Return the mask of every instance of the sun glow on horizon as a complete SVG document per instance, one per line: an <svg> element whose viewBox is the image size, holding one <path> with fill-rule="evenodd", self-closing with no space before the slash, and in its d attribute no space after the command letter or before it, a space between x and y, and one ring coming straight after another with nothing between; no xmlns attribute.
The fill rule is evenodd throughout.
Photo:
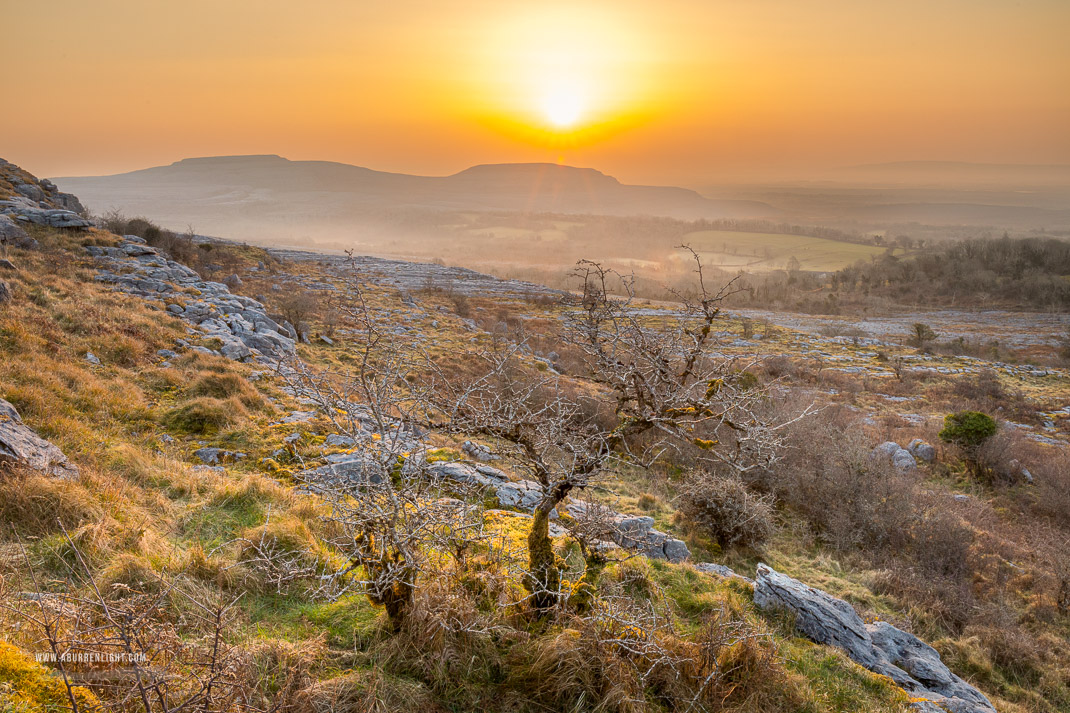
<svg viewBox="0 0 1070 713"><path fill-rule="evenodd" d="M541 106L543 113L552 125L559 129L566 129L576 125L582 116L584 108L584 98L578 87L564 83L558 83L542 96Z"/></svg>
<svg viewBox="0 0 1070 713"><path fill-rule="evenodd" d="M601 6L556 5L508 12L489 22L476 56L471 95L486 98L478 110L480 122L515 140L542 147L559 148L592 145L631 126L635 122L639 108L651 105L651 67L657 55L645 34L629 23L626 15Z"/></svg>

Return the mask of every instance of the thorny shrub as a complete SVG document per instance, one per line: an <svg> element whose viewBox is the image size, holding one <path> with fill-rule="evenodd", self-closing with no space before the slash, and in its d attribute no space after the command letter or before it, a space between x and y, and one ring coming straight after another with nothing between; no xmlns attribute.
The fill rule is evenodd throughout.
<svg viewBox="0 0 1070 713"><path fill-rule="evenodd" d="M691 476L681 488L677 500L679 510L688 521L701 531L712 537L723 547L737 546L752 547L761 545L769 538L774 529L773 497L752 492L738 476L707 473L696 473Z"/></svg>

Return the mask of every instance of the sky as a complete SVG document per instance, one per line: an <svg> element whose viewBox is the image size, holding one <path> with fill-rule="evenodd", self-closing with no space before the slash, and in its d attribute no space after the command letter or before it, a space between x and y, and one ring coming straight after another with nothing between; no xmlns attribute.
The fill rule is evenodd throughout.
<svg viewBox="0 0 1070 713"><path fill-rule="evenodd" d="M196 156L271 153L294 159L332 160L396 172L443 176L480 163L551 161L597 168L631 183L698 185L718 180L778 175L802 177L840 166L890 161L937 160L1007 163L1070 163L1070 0L580 0L536 3L495 0L302 0L136 0L51 0L46 3L3 0L5 85L0 114L0 155L39 176L99 175L127 171Z"/></svg>

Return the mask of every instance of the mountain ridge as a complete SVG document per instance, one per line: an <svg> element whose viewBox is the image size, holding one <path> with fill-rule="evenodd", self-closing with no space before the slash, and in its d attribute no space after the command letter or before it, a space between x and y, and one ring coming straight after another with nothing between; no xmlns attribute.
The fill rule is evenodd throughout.
<svg viewBox="0 0 1070 713"><path fill-rule="evenodd" d="M441 211L498 211L545 213L664 216L686 219L706 218L771 217L777 211L761 201L712 199L681 187L629 185L596 169L546 163L478 164L447 176L424 176L380 171L365 167L331 161L294 161L272 154L186 158L171 164L106 176L58 177L56 183L75 191L97 211L115 208L169 222L194 220L210 229L234 229L225 218L255 212L277 215L288 206L293 212L347 220L367 211L427 209Z"/></svg>

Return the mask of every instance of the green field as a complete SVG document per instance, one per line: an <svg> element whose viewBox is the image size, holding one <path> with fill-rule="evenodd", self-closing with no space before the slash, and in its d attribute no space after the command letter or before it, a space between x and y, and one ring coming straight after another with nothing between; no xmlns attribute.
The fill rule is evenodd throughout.
<svg viewBox="0 0 1070 713"><path fill-rule="evenodd" d="M801 269L811 271L830 271L840 269L860 260L868 260L885 252L885 248L799 235L729 231L694 231L683 236L683 242L698 251L705 263L725 268L742 269L749 271L765 271L785 268L792 256L799 261Z"/></svg>

